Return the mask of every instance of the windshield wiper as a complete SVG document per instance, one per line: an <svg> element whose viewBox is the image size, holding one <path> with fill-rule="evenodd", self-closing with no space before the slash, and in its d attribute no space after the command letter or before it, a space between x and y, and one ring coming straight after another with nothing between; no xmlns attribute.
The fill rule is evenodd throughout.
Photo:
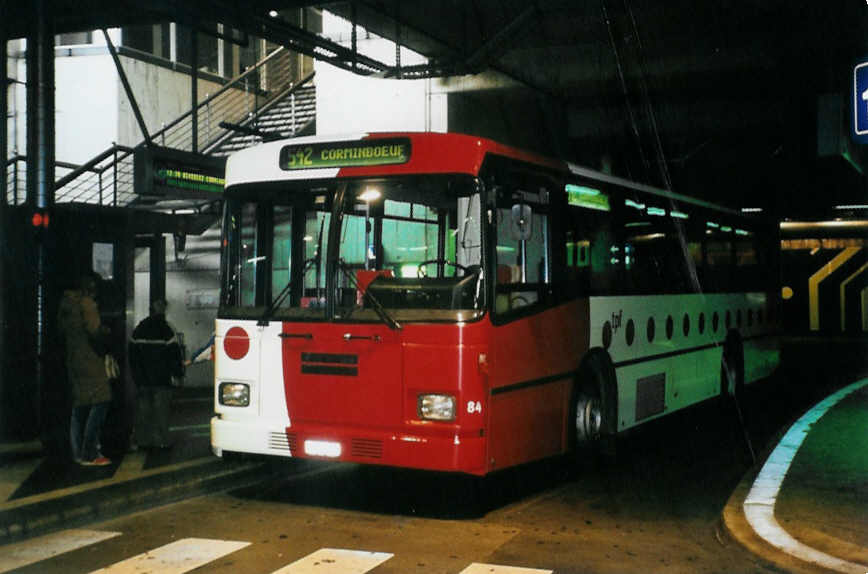
<svg viewBox="0 0 868 574"><path fill-rule="evenodd" d="M402 325L392 317L389 314L383 306L368 289L361 290L358 282L349 269L347 265L342 259L337 259L337 267L349 281L357 291L362 291L364 297L370 302L373 309L380 318L393 330L402 330Z"/></svg>
<svg viewBox="0 0 868 574"><path fill-rule="evenodd" d="M280 292L267 307L257 323L257 326L268 326L272 314L283 302L289 294L292 284L292 280L289 280ZM319 259L319 254L305 261L301 275L303 280L307 272Z"/></svg>

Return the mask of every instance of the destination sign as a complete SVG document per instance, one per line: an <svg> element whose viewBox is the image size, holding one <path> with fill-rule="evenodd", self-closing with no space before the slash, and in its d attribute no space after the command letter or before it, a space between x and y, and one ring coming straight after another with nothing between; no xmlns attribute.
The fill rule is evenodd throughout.
<svg viewBox="0 0 868 574"><path fill-rule="evenodd" d="M410 141L405 137L348 142L327 142L285 146L281 150L279 160L281 169L286 170L315 169L349 167L360 167L406 163L410 158Z"/></svg>

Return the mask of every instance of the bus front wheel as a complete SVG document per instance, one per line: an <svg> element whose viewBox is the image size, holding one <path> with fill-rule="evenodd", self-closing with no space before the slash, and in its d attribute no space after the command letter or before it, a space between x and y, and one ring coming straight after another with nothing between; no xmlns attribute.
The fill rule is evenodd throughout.
<svg viewBox="0 0 868 574"><path fill-rule="evenodd" d="M614 442L617 416L615 404L616 395L615 372L611 360L603 349L594 349L587 354L580 366L574 390L571 419L573 448L580 463L604 454L608 458L614 458Z"/></svg>

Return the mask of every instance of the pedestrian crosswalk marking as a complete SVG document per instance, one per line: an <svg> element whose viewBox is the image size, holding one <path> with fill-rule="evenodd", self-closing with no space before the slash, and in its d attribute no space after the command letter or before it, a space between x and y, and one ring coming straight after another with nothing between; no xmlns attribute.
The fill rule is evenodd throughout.
<svg viewBox="0 0 868 574"><path fill-rule="evenodd" d="M195 538L185 538L111 565L105 568L97 570L92 573L121 574L140 572L146 571L155 574L182 574L202 566L249 545L249 542L218 540Z"/></svg>
<svg viewBox="0 0 868 574"><path fill-rule="evenodd" d="M3 547L0 553L0 573L5 572L31 564L121 535L121 532L112 532L77 529L71 529L60 532L53 533Z"/></svg>
<svg viewBox="0 0 868 574"><path fill-rule="evenodd" d="M201 567L248 546L251 542L193 538L184 538L94 571L90 574L129 574L147 572L151 574L182 574ZM80 529L72 529L43 536L22 542L0 547L0 574L119 536L121 532L96 531ZM272 574L365 574L393 557L393 553L331 548L322 548L273 572ZM480 563L472 563L458 574L552 574L553 570Z"/></svg>
<svg viewBox="0 0 868 574"><path fill-rule="evenodd" d="M273 574L363 574L371 570L392 557L392 553L372 552L342 549L322 548L272 573Z"/></svg>
<svg viewBox="0 0 868 574"><path fill-rule="evenodd" d="M553 570L498 565L479 563L473 563L459 573L461 574L552 574Z"/></svg>

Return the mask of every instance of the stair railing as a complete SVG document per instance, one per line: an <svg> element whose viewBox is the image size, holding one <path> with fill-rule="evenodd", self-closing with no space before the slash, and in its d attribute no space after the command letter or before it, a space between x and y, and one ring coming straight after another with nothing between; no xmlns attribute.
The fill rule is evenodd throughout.
<svg viewBox="0 0 868 574"><path fill-rule="evenodd" d="M255 113L250 113L243 117L240 121L234 122L229 122L244 127L251 127L263 115L267 113L287 97L294 97L295 92L311 82L315 75L315 71L312 71L296 83L291 83L283 88L280 92L275 94L266 102L261 105ZM223 133L208 145L202 148L203 153L214 153L224 144L237 133L232 130L222 129ZM296 129L296 119L294 105L291 120L291 132L294 136Z"/></svg>
<svg viewBox="0 0 868 574"><path fill-rule="evenodd" d="M192 149L193 112L200 118L198 139L201 150L213 149L216 142L226 138L228 131L218 126L224 121L232 123L250 122L264 108L296 86L292 54L283 47L279 47L255 65L200 102L195 109L183 114L151 135L151 140L159 145L187 151ZM115 145L55 182L55 202L77 202L116 205L127 205L136 199L133 181L133 147ZM17 168L13 178L8 179L13 196L17 197L20 181Z"/></svg>

